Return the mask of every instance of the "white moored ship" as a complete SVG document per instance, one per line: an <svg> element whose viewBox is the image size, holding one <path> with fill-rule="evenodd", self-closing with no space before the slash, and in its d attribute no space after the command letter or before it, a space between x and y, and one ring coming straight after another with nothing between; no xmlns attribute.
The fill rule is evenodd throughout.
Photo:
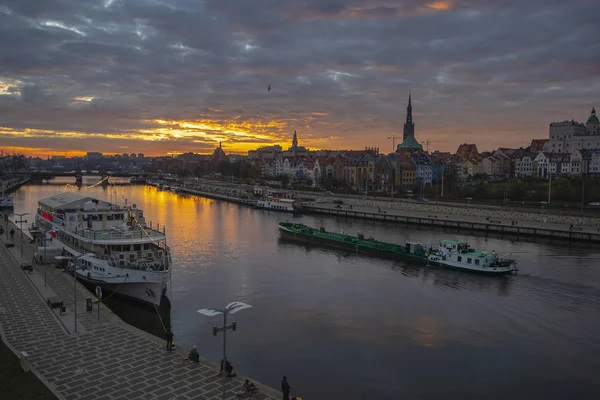
<svg viewBox="0 0 600 400"><path fill-rule="evenodd" d="M115 292L143 302L159 305L162 295L166 294L171 272L171 260L170 251L167 245L164 227L147 225L142 211L134 205L118 205L73 193L63 193L39 201L36 216L37 225L44 230L51 229L52 236L65 255L76 257L86 254L78 262L76 273L78 278L93 285L98 285L111 292ZM69 261L69 268L73 267Z"/></svg>
<svg viewBox="0 0 600 400"><path fill-rule="evenodd" d="M472 249L467 243L449 240L441 240L438 251L431 251L428 255L428 265L433 265L447 268L464 270L478 273L498 275L514 273L518 271L515 260L510 258L505 258L501 257L494 252L489 253Z"/></svg>
<svg viewBox="0 0 600 400"><path fill-rule="evenodd" d="M298 212L299 210L298 203L292 199L282 198L268 197L263 200L258 200L255 206L257 208L266 209L275 211L290 212Z"/></svg>

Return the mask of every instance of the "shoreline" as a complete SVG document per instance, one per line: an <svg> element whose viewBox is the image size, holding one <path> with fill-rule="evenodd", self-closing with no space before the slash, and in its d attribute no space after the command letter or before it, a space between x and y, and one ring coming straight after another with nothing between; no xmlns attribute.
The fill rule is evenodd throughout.
<svg viewBox="0 0 600 400"><path fill-rule="evenodd" d="M489 234L498 234L503 237L522 238L543 238L552 241L594 243L600 242L600 218L575 216L537 212L519 212L493 208L449 206L402 200L374 200L332 195L325 197L325 193L313 193L314 201L301 201L302 213L317 214L348 218L440 228ZM241 193L244 186L234 184L218 185L196 182L187 182L183 186L175 188L177 192L252 206L257 199L242 199L235 193ZM286 194L298 197L302 194L307 196L310 192L286 191Z"/></svg>
<svg viewBox="0 0 600 400"><path fill-rule="evenodd" d="M2 341L18 359L22 352L26 352L29 369L58 399L82 398L99 393L136 399L164 396L171 398L186 394L193 397L203 395L208 398L221 394L224 389L229 397L240 391L245 379L249 379L260 389L257 398L272 400L282 397L279 391L259 381L243 375L243 370L234 378L212 378L219 367L218 363L201 357L199 365L186 362L188 353L177 345L171 352L165 350L165 340L125 322L103 303L93 303L92 311L86 310L86 298L96 298L81 282L76 282L77 302L77 332L74 332L73 295L73 278L66 273L51 266L30 262L34 250L25 235L23 243L23 258L20 257L20 238L18 227L14 226L17 233L14 238L15 247L6 248L3 236L0 240L0 262L2 277L0 282L0 330ZM46 305L46 299L56 295L66 307L65 313ZM27 272L23 266L31 266L31 270Z"/></svg>

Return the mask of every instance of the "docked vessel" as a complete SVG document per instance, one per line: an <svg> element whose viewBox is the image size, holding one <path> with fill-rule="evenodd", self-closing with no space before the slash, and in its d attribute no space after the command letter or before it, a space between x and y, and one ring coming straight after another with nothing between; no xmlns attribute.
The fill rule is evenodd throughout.
<svg viewBox="0 0 600 400"><path fill-rule="evenodd" d="M467 243L458 241L446 240L441 240L437 251L431 251L428 257L429 264L431 265L454 269L464 270L472 272L487 274L495 274L499 275L516 273L518 270L514 259L499 256L496 252L489 253L472 249Z"/></svg>
<svg viewBox="0 0 600 400"><path fill-rule="evenodd" d="M278 198L272 197L268 197L263 200L258 200L255 206L257 208L272 210L274 211L289 212L295 213L300 211L299 204L294 199Z"/></svg>
<svg viewBox="0 0 600 400"><path fill-rule="evenodd" d="M419 263L426 266L428 260L426 247L418 243L412 242L406 242L402 245L379 241L372 237L366 238L360 233L355 236L348 235L347 233L340 233L328 232L322 227L316 229L303 224L288 222L281 222L279 225L279 231L282 238L325 246L352 250L360 253L395 259L402 259Z"/></svg>
<svg viewBox="0 0 600 400"><path fill-rule="evenodd" d="M162 297L166 294L171 272L171 259L170 250L167 245L164 227L148 225L141 210L134 205L118 205L73 193L62 193L39 201L36 216L36 224L41 230L49 232L52 237L52 245L61 247L64 255L75 258L79 257L75 271L77 278L94 285L99 285L105 290L127 296L142 302L159 305ZM69 261L69 268L74 269L73 261Z"/></svg>

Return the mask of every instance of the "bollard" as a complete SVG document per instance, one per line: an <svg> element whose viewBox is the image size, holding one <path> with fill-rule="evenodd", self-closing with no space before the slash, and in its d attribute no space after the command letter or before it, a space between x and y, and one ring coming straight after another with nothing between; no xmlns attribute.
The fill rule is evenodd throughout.
<svg viewBox="0 0 600 400"><path fill-rule="evenodd" d="M20 365L23 371L25 372L29 372L30 370L30 365L28 359L28 353L24 351L21 351L20 354Z"/></svg>
<svg viewBox="0 0 600 400"><path fill-rule="evenodd" d="M86 311L91 312L93 310L92 307L92 298L88 298L90 297L86 298Z"/></svg>

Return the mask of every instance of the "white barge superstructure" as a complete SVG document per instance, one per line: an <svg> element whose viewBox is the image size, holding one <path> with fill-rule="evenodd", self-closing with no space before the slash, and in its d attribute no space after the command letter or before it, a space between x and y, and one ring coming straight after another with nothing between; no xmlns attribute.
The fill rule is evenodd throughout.
<svg viewBox="0 0 600 400"><path fill-rule="evenodd" d="M159 305L162 295L166 295L171 273L171 260L170 251L167 245L164 227L147 225L142 211L133 204L118 205L69 192L65 192L39 201L36 216L36 223L42 230L47 230L66 256L75 257L83 256L78 260L76 270L77 278L94 285L98 285L111 292L115 292L143 302ZM73 263L69 261L69 267L73 269Z"/></svg>

